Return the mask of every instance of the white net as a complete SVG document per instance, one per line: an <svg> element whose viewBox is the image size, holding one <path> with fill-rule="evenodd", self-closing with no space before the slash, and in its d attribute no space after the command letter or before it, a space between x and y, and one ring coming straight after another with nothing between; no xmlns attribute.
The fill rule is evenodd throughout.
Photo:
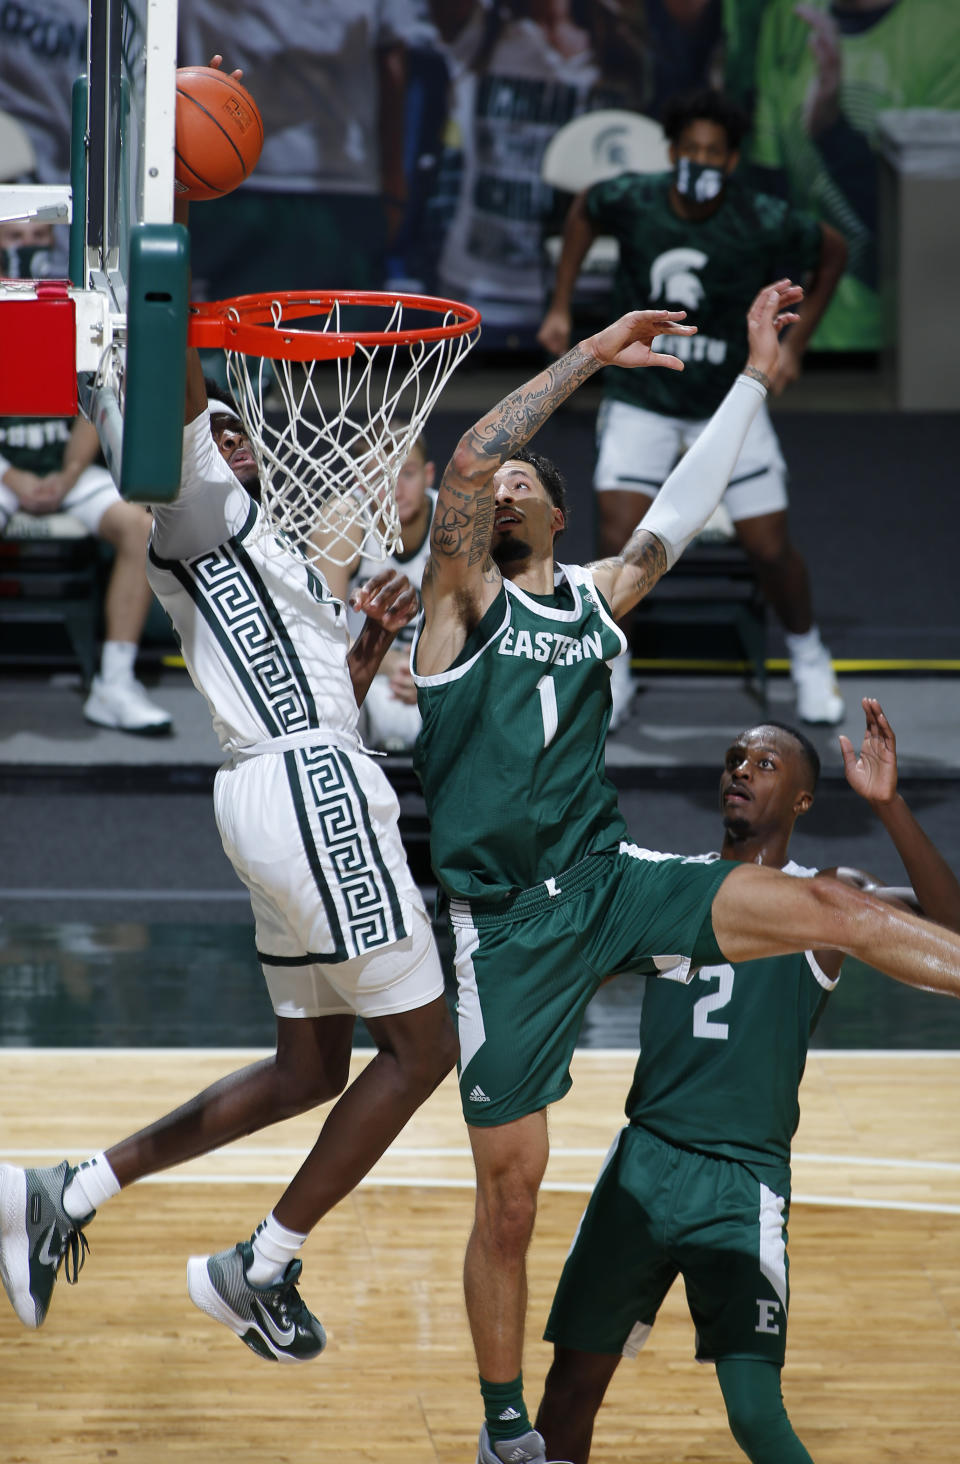
<svg viewBox="0 0 960 1464"><path fill-rule="evenodd" d="M228 378L260 467L261 503L271 529L296 544L311 562L321 558L341 565L351 563L362 549L364 557L386 559L400 544L400 524L395 493L396 481L446 381L479 336L478 317L451 302L354 296L349 300L336 299L317 316L317 329L324 334L353 336L354 353L330 359L290 360L226 349ZM270 302L273 329L291 335L282 297ZM297 297L297 334L304 326L303 296ZM422 331L414 340L396 340L399 332Z"/></svg>

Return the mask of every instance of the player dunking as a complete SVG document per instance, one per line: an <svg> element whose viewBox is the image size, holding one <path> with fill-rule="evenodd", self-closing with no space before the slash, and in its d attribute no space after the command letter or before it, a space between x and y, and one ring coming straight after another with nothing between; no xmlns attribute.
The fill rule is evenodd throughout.
<svg viewBox="0 0 960 1464"><path fill-rule="evenodd" d="M643 1348L668 1289L680 1273L696 1329L697 1359L714 1363L733 1436L753 1464L810 1464L810 1455L791 1428L779 1386L786 1348L789 1289L786 1245L791 1193L790 1152L799 1117L798 1092L811 1034L840 975L843 952L819 949L748 964L704 967L690 986L647 980L642 994L637 1067L626 1103L627 1123L607 1158L561 1275L546 1332L555 1350L536 1424L552 1452L576 1464L587 1464L596 1414L621 1357L633 1357ZM743 732L727 750L719 784L724 836L719 857L781 869L799 879L816 875L788 858L794 823L812 805L820 759L802 732L768 722ZM874 810L891 837L926 916L960 930L960 884L897 791L896 742L878 701L864 699L866 727L859 758L847 738L841 739L847 781ZM890 899L904 892L886 891L860 871L844 870L841 876Z"/></svg>
<svg viewBox="0 0 960 1464"><path fill-rule="evenodd" d="M610 708L608 660L624 645L615 621L652 589L714 509L778 360L778 331L802 293L784 281L759 293L748 314L749 362L707 427L672 474L620 555L586 568L554 564L554 540L564 525L562 482L551 464L526 452L526 445L559 404L604 365L674 367L681 363L650 351L656 335L689 333L679 312L632 312L583 342L489 411L462 438L441 481L423 590L424 620L413 653L423 724L416 755L430 818L433 867L451 901L459 988L460 1090L477 1172L476 1216L465 1260L465 1293L485 1407L479 1464L545 1460L543 1440L529 1425L520 1372L526 1301L525 1260L548 1150L545 1108L570 1088L569 1064L585 1007L604 977L626 969L687 979L694 968L828 946L853 954L904 982L960 994L960 938L832 880L796 880L768 868L649 855L630 844L604 769L604 739Z"/></svg>
<svg viewBox="0 0 960 1464"><path fill-rule="evenodd" d="M210 414L199 356L189 351L181 492L173 503L156 508L147 574L175 627L189 672L210 707L226 762L217 774L213 801L224 848L251 895L259 957L277 1021L277 1055L226 1077L157 1122L80 1165L28 1170L0 1165L0 1277L23 1324L37 1328L44 1320L63 1258L73 1281L87 1245L83 1230L101 1205L130 1183L341 1095L327 1117L314 1147L273 1210L246 1241L188 1265L188 1288L195 1303L266 1358L302 1362L322 1351L325 1333L298 1294L299 1250L316 1221L356 1186L455 1062L456 1044L432 929L399 840L397 798L357 736L358 705L395 634L415 613L416 595L404 577L388 571L359 589L354 602L367 618L350 648L345 607L307 560L269 530L260 509L257 465L239 419L220 402ZM377 1050L372 1060L347 1087L354 1021L361 1014Z"/></svg>

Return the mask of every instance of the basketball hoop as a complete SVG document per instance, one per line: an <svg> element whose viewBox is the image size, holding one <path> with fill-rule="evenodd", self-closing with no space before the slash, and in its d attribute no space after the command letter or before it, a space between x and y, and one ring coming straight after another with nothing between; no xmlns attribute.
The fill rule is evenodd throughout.
<svg viewBox="0 0 960 1464"><path fill-rule="evenodd" d="M362 546L365 557L386 559L400 543L400 525L395 495L397 476L449 376L479 337L479 312L459 302L418 295L364 292L289 291L245 296L192 307L188 335L191 346L222 348L226 351L228 379L260 468L262 507L272 528L299 547L310 561L323 558L341 565L354 561Z"/></svg>

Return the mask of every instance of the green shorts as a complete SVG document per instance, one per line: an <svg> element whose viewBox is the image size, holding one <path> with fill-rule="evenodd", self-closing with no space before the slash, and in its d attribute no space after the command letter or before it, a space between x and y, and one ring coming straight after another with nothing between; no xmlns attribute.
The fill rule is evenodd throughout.
<svg viewBox="0 0 960 1464"><path fill-rule="evenodd" d="M634 1357L646 1340L664 1298L678 1275L683 1276L689 1309L696 1328L696 1357L702 1363L734 1358L761 1360L782 1368L785 1354L788 1300L787 1203L741 1163L677 1148L637 1125L630 1125L622 1131L604 1166L560 1278L544 1337L563 1348Z"/></svg>
<svg viewBox="0 0 960 1464"><path fill-rule="evenodd" d="M710 910L717 887L736 865L729 861L706 862L656 854L626 844L588 857L575 867L491 910L454 900L450 910L458 985L461 1102L469 1125L497 1126L537 1111L564 1096L571 1084L569 1066L588 1002L605 978L628 970L686 981L694 968L724 961L713 934Z"/></svg>

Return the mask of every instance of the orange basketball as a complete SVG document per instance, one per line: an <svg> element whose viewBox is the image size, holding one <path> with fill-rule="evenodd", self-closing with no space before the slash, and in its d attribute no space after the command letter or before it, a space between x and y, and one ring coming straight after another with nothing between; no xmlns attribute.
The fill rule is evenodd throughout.
<svg viewBox="0 0 960 1464"><path fill-rule="evenodd" d="M182 67L176 73L175 160L175 187L179 195L192 200L212 199L232 191L248 176L257 163L263 143L263 123L258 107L247 90L227 73L212 67Z"/></svg>

